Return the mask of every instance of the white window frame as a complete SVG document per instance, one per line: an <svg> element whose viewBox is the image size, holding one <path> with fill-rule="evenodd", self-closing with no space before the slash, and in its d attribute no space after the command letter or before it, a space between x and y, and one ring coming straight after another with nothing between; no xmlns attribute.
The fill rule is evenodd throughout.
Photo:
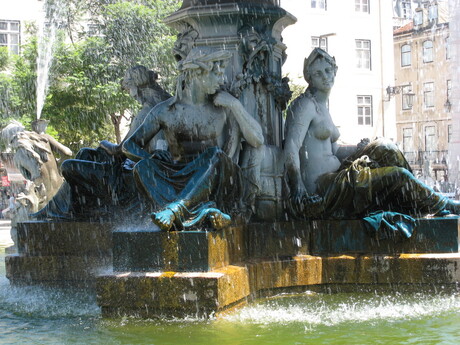
<svg viewBox="0 0 460 345"><path fill-rule="evenodd" d="M404 67L411 66L411 45L409 44L405 44L401 46L401 67ZM406 51L405 49L406 47ZM407 49L408 47L408 51Z"/></svg>
<svg viewBox="0 0 460 345"><path fill-rule="evenodd" d="M437 147L436 142L437 142L436 133L436 127L433 125L429 125L424 127L425 145L425 151L430 152L432 152L436 151Z"/></svg>
<svg viewBox="0 0 460 345"><path fill-rule="evenodd" d="M402 135L403 141L402 139L403 151L404 153L413 151L413 128L411 127L407 127L409 128L403 128L402 131Z"/></svg>
<svg viewBox="0 0 460 345"><path fill-rule="evenodd" d="M438 8L437 4L431 4L428 9L428 20L430 21L434 21L436 22L438 18Z"/></svg>
<svg viewBox="0 0 460 345"><path fill-rule="evenodd" d="M401 5L402 15L404 19L411 19L412 17L412 8L411 1L413 0L402 0L401 3Z"/></svg>
<svg viewBox="0 0 460 345"><path fill-rule="evenodd" d="M413 20L414 26L419 26L423 24L423 10L416 10L414 14L414 16Z"/></svg>
<svg viewBox="0 0 460 345"><path fill-rule="evenodd" d="M16 20L6 20L0 19L0 33L4 38L4 42L0 42L0 46L7 47L9 52L13 54L19 54L20 46L20 32L21 30L20 21Z"/></svg>
<svg viewBox="0 0 460 345"><path fill-rule="evenodd" d="M323 10L327 10L327 0L312 0L310 1L311 7L312 9Z"/></svg>
<svg viewBox="0 0 460 345"><path fill-rule="evenodd" d="M424 63L428 63L433 62L433 51L434 53L433 46L433 41L431 40L427 40L423 42L422 47L422 51L423 61Z"/></svg>
<svg viewBox="0 0 460 345"><path fill-rule="evenodd" d="M328 50L328 42L327 37L313 36L311 38L311 44L312 50L315 48L320 48L326 51Z"/></svg>
<svg viewBox="0 0 460 345"><path fill-rule="evenodd" d="M373 126L373 117L372 96L370 95L358 95L357 98L357 121L358 125L363 126Z"/></svg>
<svg viewBox="0 0 460 345"><path fill-rule="evenodd" d="M370 0L355 0L355 10L356 12L365 13L370 13Z"/></svg>
<svg viewBox="0 0 460 345"><path fill-rule="evenodd" d="M372 63L371 59L372 53L371 40L363 39L356 39L355 41L356 63L356 67L361 70L369 70L369 72L372 68ZM369 47L363 47L367 42L368 46Z"/></svg>
<svg viewBox="0 0 460 345"><path fill-rule="evenodd" d="M423 84L423 97L424 107L427 108L433 108L434 106L435 97L434 96L434 82L427 82Z"/></svg>

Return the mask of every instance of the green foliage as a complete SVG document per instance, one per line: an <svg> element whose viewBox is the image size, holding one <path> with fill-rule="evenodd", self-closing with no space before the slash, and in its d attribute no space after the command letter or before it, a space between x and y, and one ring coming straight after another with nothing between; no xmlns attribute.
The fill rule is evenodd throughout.
<svg viewBox="0 0 460 345"><path fill-rule="evenodd" d="M162 78L161 84L170 92L174 89L174 83L176 72L172 49L176 34L163 23L163 19L179 7L180 2L171 0L135 0L131 1L111 0L73 0L59 1L59 8L53 7L55 0L48 0L48 13L59 11L62 17L59 23L61 34L55 49L54 61L50 73L50 85L41 116L50 121L48 132L55 132L59 140L76 152L82 146L96 146L101 139L114 140L120 123L120 117L135 113L140 108L135 100L121 90L120 82L126 70L136 64L141 64L158 72ZM35 38L21 47L21 55L10 62L11 74L0 74L0 115L3 122L8 118L21 119L26 126L36 117L36 79L37 39ZM91 38L82 23L82 19L93 24L97 24L101 31L99 36ZM30 25L30 33L37 28ZM0 53L0 67L3 59Z"/></svg>
<svg viewBox="0 0 460 345"><path fill-rule="evenodd" d="M7 47L1 46L0 49L0 71L5 70L8 66L10 59Z"/></svg>

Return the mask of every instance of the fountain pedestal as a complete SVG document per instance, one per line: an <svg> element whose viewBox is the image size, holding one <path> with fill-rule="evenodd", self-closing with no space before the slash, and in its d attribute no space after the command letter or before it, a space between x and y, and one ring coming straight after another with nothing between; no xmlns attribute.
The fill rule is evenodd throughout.
<svg viewBox="0 0 460 345"><path fill-rule="evenodd" d="M29 222L19 224L17 253L6 256L7 276L13 284L82 285L95 286L98 302L104 316L131 315L146 317L158 316L211 315L258 296L274 294L284 290L352 291L387 289L455 288L460 280L459 217L419 219L412 237L406 240L398 235L379 240L379 234L369 232L360 220L292 222L267 224L255 223L213 232L197 231L164 233L142 229L124 229L109 223Z"/></svg>

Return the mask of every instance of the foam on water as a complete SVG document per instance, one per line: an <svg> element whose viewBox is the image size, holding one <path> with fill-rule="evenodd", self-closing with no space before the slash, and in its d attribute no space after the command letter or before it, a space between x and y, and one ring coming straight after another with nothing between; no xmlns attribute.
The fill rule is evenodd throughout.
<svg viewBox="0 0 460 345"><path fill-rule="evenodd" d="M36 286L12 286L6 277L0 275L0 309L4 311L8 311L18 315L24 315L49 319L64 317L80 317L97 316L101 313L93 295L87 291L78 289L70 289L48 288Z"/></svg>
<svg viewBox="0 0 460 345"><path fill-rule="evenodd" d="M298 322L311 325L333 326L349 322L377 322L383 320L417 319L427 316L434 316L447 313L460 311L460 297L455 294L438 294L434 295L424 294L371 294L355 293L353 294L338 294L334 295L324 294L307 294L295 296L273 298L248 306L233 314L226 315L222 318L227 321L244 323L263 324L281 323L286 324Z"/></svg>

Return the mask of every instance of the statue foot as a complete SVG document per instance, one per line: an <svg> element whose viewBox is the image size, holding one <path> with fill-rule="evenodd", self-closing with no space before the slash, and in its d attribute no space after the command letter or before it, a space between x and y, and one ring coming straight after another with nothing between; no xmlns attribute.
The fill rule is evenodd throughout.
<svg viewBox="0 0 460 345"><path fill-rule="evenodd" d="M217 209L214 209L208 213L208 217L211 224L214 228L218 230L228 226L231 224L231 217Z"/></svg>
<svg viewBox="0 0 460 345"><path fill-rule="evenodd" d="M171 228L176 218L175 214L169 209L168 208L164 210L159 212L152 212L151 216L153 223L157 225L162 231L169 231Z"/></svg>
<svg viewBox="0 0 460 345"><path fill-rule="evenodd" d="M449 211L454 214L460 215L460 201L456 200L453 200L449 199L447 205L446 204L445 210Z"/></svg>

